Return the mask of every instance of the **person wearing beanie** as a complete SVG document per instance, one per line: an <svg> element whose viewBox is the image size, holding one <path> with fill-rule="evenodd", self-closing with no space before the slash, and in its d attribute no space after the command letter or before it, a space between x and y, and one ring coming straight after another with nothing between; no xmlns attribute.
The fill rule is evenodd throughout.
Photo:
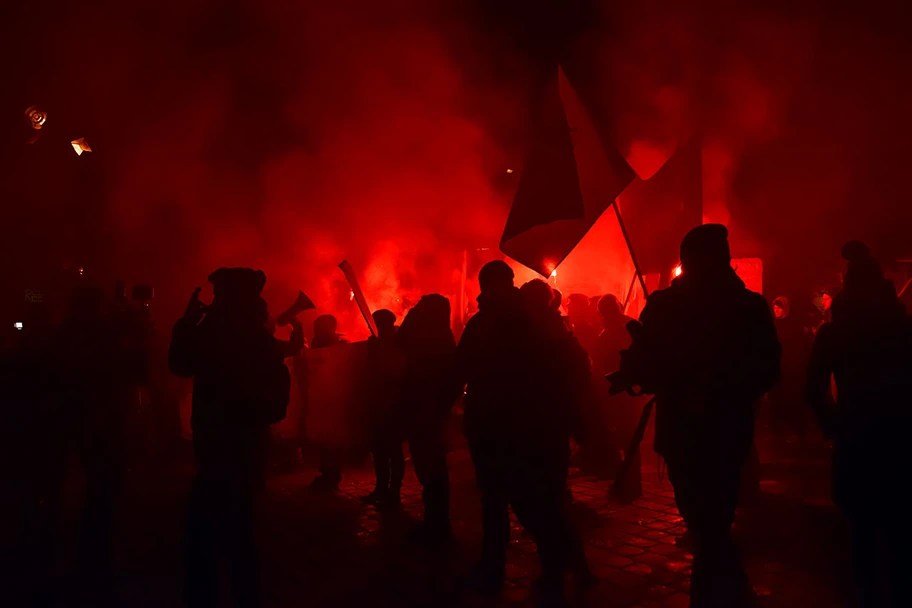
<svg viewBox="0 0 912 608"><path fill-rule="evenodd" d="M846 265L842 290L832 301L832 321L821 326L816 335L807 372L806 397L826 438L833 440L832 486L833 498L848 520L852 536L852 555L859 606L880 606L885 595L890 597L889 605L908 605L907 577L912 565L908 550L912 534L901 524L907 502L902 480L912 465L912 452L907 448L908 432L912 419L910 404L912 386L912 325L891 281L884 278L880 265L867 246L858 241L851 241L841 249ZM887 590L881 589L880 581L885 571ZM835 379L836 394L832 396L831 379Z"/></svg>
<svg viewBox="0 0 912 608"><path fill-rule="evenodd" d="M730 533L739 496L741 472L753 446L755 402L775 384L779 377L780 347L769 307L764 297L748 290L732 268L727 229L718 223L694 227L681 242L680 257L683 271L668 288L651 294L641 315L641 330L624 356L634 363L635 384L656 395L655 450L665 459L678 509L694 542L694 559L691 580L691 607L737 607L750 600L746 577L740 566Z"/></svg>
<svg viewBox="0 0 912 608"><path fill-rule="evenodd" d="M198 468L191 491L187 527L187 598L189 606L209 606L218 604L222 584L218 577L220 556L225 556L232 573L232 591L239 606L256 606L259 602L254 534L255 497L262 482L263 442L269 438L269 425L283 419L290 395L290 376L277 341L266 328L267 310L261 296L267 278L263 272L245 268L221 268L210 275L214 295L212 303L206 307L199 299L200 287L193 292L184 315L174 326L169 352L169 366L176 376L194 379L191 424Z"/></svg>
<svg viewBox="0 0 912 608"><path fill-rule="evenodd" d="M505 581L506 551L510 535L509 512L510 506L536 544L542 568L539 590L555 603L563 593L564 574L571 569L583 585L592 582L582 547L565 513L565 497L570 417L565 406L573 372L560 355L565 351L560 341L567 332L544 298L540 301L545 313L561 331L558 335L536 324L514 282L513 272L504 261L491 261L479 272L479 312L468 321L455 353L458 384L465 387L464 428L481 495L483 531L482 555L469 580L469 587L486 594L498 593Z"/></svg>

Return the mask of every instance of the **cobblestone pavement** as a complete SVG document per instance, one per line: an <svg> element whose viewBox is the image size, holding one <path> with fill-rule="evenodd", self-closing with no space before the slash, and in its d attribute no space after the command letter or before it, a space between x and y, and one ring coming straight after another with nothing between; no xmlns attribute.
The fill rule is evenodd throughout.
<svg viewBox="0 0 912 608"><path fill-rule="evenodd" d="M480 552L480 508L471 465L464 448L450 453L453 488L454 543L446 550L433 552L407 544L406 535L421 513L420 488L409 466L403 493L403 509L394 513L380 513L357 500L373 487L369 467L348 471L337 495L314 495L307 487L315 472L310 466L294 473L273 476L263 502L259 532L266 606L392 606L535 606L530 586L539 573L534 544L515 521L508 557L507 583L501 598L489 600L459 594L459 582ZM842 607L849 592L847 543L841 518L826 498L826 452L821 450L795 458L763 454L761 497L739 514L736 532L759 607ZM573 517L585 541L588 558L601 582L584 596L571 598L570 605L608 607L687 608L691 556L674 542L684 531L669 484L658 479L655 461L644 463L644 497L627 506L606 497L608 482L575 473L572 477ZM180 540L190 469L184 465L180 476L131 484L119 524L117 606L179 606L181 561Z"/></svg>

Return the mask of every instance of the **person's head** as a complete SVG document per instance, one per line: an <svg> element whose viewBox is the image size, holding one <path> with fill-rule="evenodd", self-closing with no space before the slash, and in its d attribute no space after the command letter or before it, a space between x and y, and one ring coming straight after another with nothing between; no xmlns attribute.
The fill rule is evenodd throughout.
<svg viewBox="0 0 912 608"><path fill-rule="evenodd" d="M776 319L782 320L788 317L790 313L790 305L787 297L782 296L777 298L773 302L773 312Z"/></svg>
<svg viewBox="0 0 912 608"><path fill-rule="evenodd" d="M449 300L443 295L434 293L422 296L416 305L413 310L418 310L423 318L427 319L431 323L449 328L450 324L451 308Z"/></svg>
<svg viewBox="0 0 912 608"><path fill-rule="evenodd" d="M264 272L247 268L220 268L209 275L209 280L213 287L213 300L209 310L209 314L249 317L259 323L265 323L266 307L261 295L266 282L266 276Z"/></svg>
<svg viewBox="0 0 912 608"><path fill-rule="evenodd" d="M506 262L499 260L494 260L484 265L480 271L478 277L480 289L483 295L496 297L508 293L514 286L514 274L512 270Z"/></svg>
<svg viewBox="0 0 912 608"><path fill-rule="evenodd" d="M828 291L824 291L821 295L821 299L822 307L824 312L830 310L833 301L833 297Z"/></svg>
<svg viewBox="0 0 912 608"><path fill-rule="evenodd" d="M337 319L332 315L319 315L313 322L313 329L314 339L318 338L327 339L335 337L338 325Z"/></svg>
<svg viewBox="0 0 912 608"><path fill-rule="evenodd" d="M731 270L731 257L728 239L728 229L722 224L705 224L692 229L684 238L680 247L680 257L682 268L684 274L702 276L720 274Z"/></svg>
<svg viewBox="0 0 912 608"><path fill-rule="evenodd" d="M434 349L441 345L455 347L450 324L451 310L449 300L440 294L430 294L421 297L419 301L407 314L397 335L397 340L410 352L426 352L428 348Z"/></svg>
<svg viewBox="0 0 912 608"><path fill-rule="evenodd" d="M559 313L563 302L562 303L563 298L562 293L557 289L552 289L552 297L551 306L554 311Z"/></svg>
<svg viewBox="0 0 912 608"><path fill-rule="evenodd" d="M846 263L843 282L847 289L851 289L857 286L869 286L883 280L883 273L879 262L872 254L869 247L860 241L849 241L842 247L841 254Z"/></svg>
<svg viewBox="0 0 912 608"><path fill-rule="evenodd" d="M396 316L393 312L387 309L381 309L371 313L378 332L378 337L382 338L393 334L395 331Z"/></svg>
<svg viewBox="0 0 912 608"><path fill-rule="evenodd" d="M527 306L538 308L551 309L553 297L552 290L548 283L541 279L534 279L521 286L520 291Z"/></svg>
<svg viewBox="0 0 912 608"><path fill-rule="evenodd" d="M600 316L606 326L618 319L623 317L623 311L621 305L616 296L612 294L607 294L599 299L597 308Z"/></svg>

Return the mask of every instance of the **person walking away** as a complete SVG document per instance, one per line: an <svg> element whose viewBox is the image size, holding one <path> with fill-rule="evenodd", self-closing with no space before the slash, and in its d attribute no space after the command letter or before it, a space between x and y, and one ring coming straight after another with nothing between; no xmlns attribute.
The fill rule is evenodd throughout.
<svg viewBox="0 0 912 608"><path fill-rule="evenodd" d="M564 572L572 568L583 583L591 579L564 510L569 432L566 397L572 375L560 345L532 322L518 289L513 286L513 272L505 262L496 261L486 264L479 273L479 312L468 322L457 349L457 377L466 390L464 426L482 500L483 528L482 557L469 579L472 587L483 593L495 593L501 588L505 575L506 547L510 537L509 506L535 541L542 565L542 576L539 586L545 596L555 598L562 593ZM552 314L555 324L563 324Z"/></svg>
<svg viewBox="0 0 912 608"><path fill-rule="evenodd" d="M864 244L854 240L843 247L842 256L846 261L843 290L832 301L832 320L818 329L808 367L807 396L826 438L833 440L833 499L848 519L852 536L852 555L859 605L864 608L888 605L896 606L909 605L908 578L912 565L909 555L910 532L901 523L906 512L906 492L901 481L912 466L912 457L906 444L912 417L910 402L912 385L912 324L890 281L884 278L879 264ZM831 396L831 377L835 377L836 397ZM887 588L883 590L879 582L884 571ZM884 596L893 601L884 604Z"/></svg>
<svg viewBox="0 0 912 608"><path fill-rule="evenodd" d="M691 607L735 607L750 600L746 576L740 566L730 533L738 501L741 472L754 440L754 403L774 385L779 375L780 347L767 301L761 296L747 290L732 268L726 227L711 223L692 229L682 241L680 251L683 273L666 289L652 293L641 315L641 328L620 365L635 385L656 396L655 450L665 459L676 502L694 542L694 559L691 583Z"/></svg>
<svg viewBox="0 0 912 608"><path fill-rule="evenodd" d="M454 378L456 344L450 325L451 307L448 299L438 294L430 294L422 297L406 316L396 337L400 350L405 356L405 370L402 379L401 400L410 452L416 475L423 488L424 518L411 534L411 540L433 546L445 542L450 536L450 485L447 461L447 428L451 409L462 393L462 388Z"/></svg>
<svg viewBox="0 0 912 608"><path fill-rule="evenodd" d="M370 427L369 432L372 458L374 463L376 482L375 489L361 498L362 502L375 505L379 508L398 508L401 504L401 489L405 471L405 462L402 447L405 433L400 400L400 390L403 362L396 341L396 315L391 311L382 308L372 314L379 335L368 339L368 355L370 374Z"/></svg>
<svg viewBox="0 0 912 608"><path fill-rule="evenodd" d="M267 279L263 272L245 268L222 268L208 276L214 291L213 303L207 307L198 300L199 288L192 295L184 316L174 326L169 353L169 367L178 377L193 378L193 399L191 425L198 468L190 496L187 529L187 598L190 606L218 606L220 586L219 574L220 556L227 558L232 589L237 605L244 607L260 605L254 529L255 498L263 473L261 466L262 443L268 439L270 425L284 418L290 391L290 375L284 363L282 350L266 326L266 311L260 295Z"/></svg>
<svg viewBox="0 0 912 608"><path fill-rule="evenodd" d="M319 474L310 484L311 489L318 492L332 492L338 489L342 476L341 472L342 448L337 445L324 444L319 446ZM331 315L320 315L313 322L313 338L310 349L320 349L348 342L337 333L338 323L337 319Z"/></svg>

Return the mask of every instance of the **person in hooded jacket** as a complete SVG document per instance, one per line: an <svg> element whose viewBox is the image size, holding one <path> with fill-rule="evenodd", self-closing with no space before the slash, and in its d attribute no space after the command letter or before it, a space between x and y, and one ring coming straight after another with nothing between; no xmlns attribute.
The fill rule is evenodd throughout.
<svg viewBox="0 0 912 608"><path fill-rule="evenodd" d="M266 327L267 315L260 295L267 279L263 272L245 268L222 268L209 275L214 294L212 305L206 306L199 301L199 287L194 291L183 317L174 325L169 352L169 364L173 374L194 380L191 422L194 448L198 466L190 496L187 527L188 603L192 606L218 606L221 586L218 575L221 558L227 559L231 574L231 584L238 606L259 606L260 600L254 531L255 496L262 483L262 445L269 437L269 425L284 418L290 395L290 375L284 363L282 349Z"/></svg>
<svg viewBox="0 0 912 608"><path fill-rule="evenodd" d="M440 294L430 294L422 297L406 316L396 336L396 341L401 353L405 355L405 368L402 380L401 397L402 414L410 452L416 475L423 488L424 520L412 533L412 540L432 545L439 544L450 538L450 486L447 459L447 430L451 409L462 393L462 387L454 380L453 373L456 351L456 344L450 325L451 308L449 300Z"/></svg>
<svg viewBox="0 0 912 608"><path fill-rule="evenodd" d="M506 547L510 536L509 506L535 541L543 568L539 587L549 598L562 593L564 574L571 569L584 585L592 580L564 509L570 419L565 402L573 380L571 360L563 356L566 328L546 302L545 310L553 322L543 327L536 322L513 283L513 272L504 261L486 263L479 273L479 312L469 320L456 351L456 368L460 384L465 386L464 427L482 498L483 526L482 557L469 580L475 589L489 593L500 590L505 576Z"/></svg>
<svg viewBox="0 0 912 608"><path fill-rule="evenodd" d="M753 444L755 402L779 380L780 348L768 303L762 296L748 290L732 268L726 227L711 223L691 230L681 243L680 256L683 272L668 288L651 294L640 317L642 328L627 354L637 384L656 396L655 449L665 460L678 508L694 541L694 559L691 583L691 607L736 607L750 600L746 577L739 565L731 534L739 494L741 471Z"/></svg>
<svg viewBox="0 0 912 608"><path fill-rule="evenodd" d="M909 555L910 532L901 524L907 501L904 485L900 481L912 465L912 457L906 443L912 418L910 399L912 392L912 323L891 282L884 277L878 262L863 243L854 240L843 247L842 256L846 261L843 289L832 301L832 320L818 329L808 367L806 396L826 437L833 440L833 498L849 521L853 543L852 552L859 606L909 605L908 575L912 565ZM880 589L881 572L886 572L887 589ZM835 378L836 396L831 395L831 378Z"/></svg>

